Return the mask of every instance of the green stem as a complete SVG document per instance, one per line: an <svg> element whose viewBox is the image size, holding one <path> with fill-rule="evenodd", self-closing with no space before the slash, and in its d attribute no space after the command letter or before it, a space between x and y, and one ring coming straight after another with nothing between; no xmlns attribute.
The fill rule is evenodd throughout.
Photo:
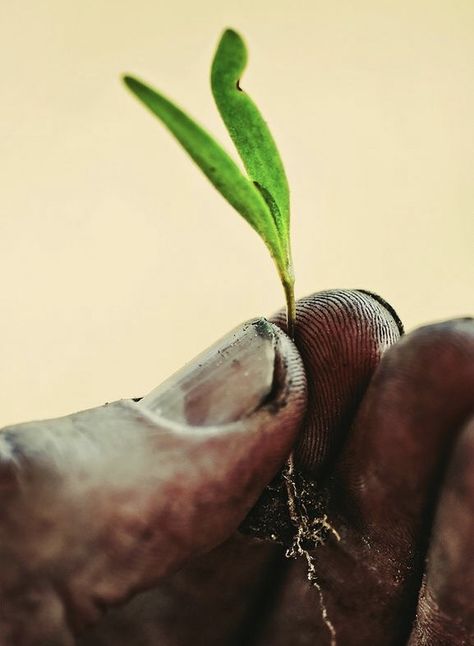
<svg viewBox="0 0 474 646"><path fill-rule="evenodd" d="M287 332L291 339L294 339L294 335L296 318L296 310L294 290L294 280L286 278L283 282L286 300L287 328Z"/></svg>

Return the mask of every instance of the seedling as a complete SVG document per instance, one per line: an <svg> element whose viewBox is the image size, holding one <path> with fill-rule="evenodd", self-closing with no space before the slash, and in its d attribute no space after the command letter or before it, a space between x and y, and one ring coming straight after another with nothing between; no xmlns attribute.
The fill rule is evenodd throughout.
<svg viewBox="0 0 474 646"><path fill-rule="evenodd" d="M294 279L290 246L290 213L288 184L283 165L274 140L267 125L253 101L240 87L240 78L247 63L247 51L241 36L231 29L224 32L218 45L211 68L211 88L217 107L248 175L243 174L235 162L214 138L177 106L160 93L133 77L125 76L124 80L129 89L162 121L218 190L258 233L265 243L275 262L285 293L287 308L287 331L293 338L296 312L294 294ZM282 483L286 491L289 516L295 532L290 542L283 540L289 546L286 553L289 558L302 557L306 559L308 580L319 592L323 618L331 637L331 644L335 644L335 630L327 615L321 589L317 580L314 559L308 550L324 542L325 536L329 533L340 539L325 515L309 519L304 498L314 483L307 484L300 473L298 484L291 453L282 476Z"/></svg>
<svg viewBox="0 0 474 646"><path fill-rule="evenodd" d="M240 87L240 78L246 66L247 52L244 41L235 31L228 29L223 34L216 51L211 70L211 88L218 109L246 170L247 177L234 161L216 140L182 110L159 92L133 77L125 75L124 82L133 93L162 121L225 199L237 210L262 238L274 259L285 293L287 309L287 328L289 335L293 337L295 320L294 278L290 245L290 212L288 183L282 162L273 138L267 125L253 101Z"/></svg>

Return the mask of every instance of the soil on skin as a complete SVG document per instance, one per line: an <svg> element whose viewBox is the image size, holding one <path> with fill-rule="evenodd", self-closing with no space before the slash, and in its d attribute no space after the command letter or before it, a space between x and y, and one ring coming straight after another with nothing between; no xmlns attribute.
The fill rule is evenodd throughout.
<svg viewBox="0 0 474 646"><path fill-rule="evenodd" d="M244 520L239 529L243 533L261 539L276 542L288 549L292 548L298 530L291 518L288 503L288 492L283 469L265 489L256 504ZM315 482L305 478L303 474L296 471L293 476L295 486L298 496L296 500L298 516L304 518L308 526L320 530L318 540L312 540L308 537L303 547L307 550L312 550L323 541L329 531L322 522L325 518L326 500L317 487Z"/></svg>

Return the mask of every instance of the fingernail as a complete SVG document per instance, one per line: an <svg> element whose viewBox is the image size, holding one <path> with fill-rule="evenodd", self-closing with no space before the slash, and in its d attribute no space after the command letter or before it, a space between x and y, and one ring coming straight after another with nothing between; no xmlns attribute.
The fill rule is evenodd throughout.
<svg viewBox="0 0 474 646"><path fill-rule="evenodd" d="M141 400L139 405L163 418L195 426L207 426L223 424L239 420L252 414L270 393L272 389L276 354L277 338L272 326L267 320L261 318L250 321L238 327L196 358Z"/></svg>

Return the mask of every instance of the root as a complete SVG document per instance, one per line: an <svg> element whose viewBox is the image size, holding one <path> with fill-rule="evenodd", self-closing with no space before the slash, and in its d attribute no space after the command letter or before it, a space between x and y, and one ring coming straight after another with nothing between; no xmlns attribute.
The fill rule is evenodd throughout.
<svg viewBox="0 0 474 646"><path fill-rule="evenodd" d="M326 515L311 520L308 513L302 497L298 491L295 479L294 460L293 454L290 454L283 474L288 498L288 507L290 518L296 530L292 544L286 551L286 557L296 559L300 557L305 559L307 566L307 578L309 582L318 592L320 603L322 619L329 633L331 646L336 646L336 630L328 615L323 593L318 581L314 557L308 552L325 543L326 536L331 533L339 542L340 536L336 530L330 523Z"/></svg>

